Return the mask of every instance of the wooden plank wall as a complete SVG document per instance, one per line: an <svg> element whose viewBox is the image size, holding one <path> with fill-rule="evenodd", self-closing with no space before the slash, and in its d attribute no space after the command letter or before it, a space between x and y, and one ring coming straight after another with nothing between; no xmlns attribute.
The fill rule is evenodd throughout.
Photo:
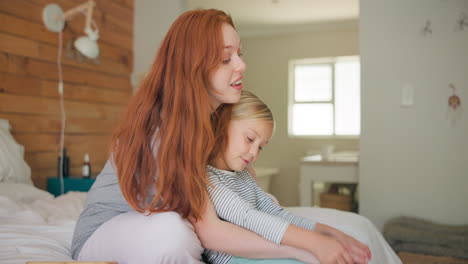
<svg viewBox="0 0 468 264"><path fill-rule="evenodd" d="M0 0L0 118L9 119L12 126L12 133L16 140L26 148L25 160L31 166L33 181L38 188L46 189L46 177L55 177L57 173L61 119L59 95L57 87L58 73L57 69L58 33L49 32L42 23L42 11L47 3L58 3L65 11L87 0ZM65 109L67 117L65 142L70 158L71 174L80 175L84 154L89 153L94 175L100 171L108 158L108 145L111 132L121 111L131 94L130 76L133 62L133 0L95 0L96 4L93 14L93 18L98 26L100 37L98 42L101 54L98 62L67 57L67 44L83 34L84 16L78 15L66 25L63 34L63 54L62 58L64 87Z"/></svg>

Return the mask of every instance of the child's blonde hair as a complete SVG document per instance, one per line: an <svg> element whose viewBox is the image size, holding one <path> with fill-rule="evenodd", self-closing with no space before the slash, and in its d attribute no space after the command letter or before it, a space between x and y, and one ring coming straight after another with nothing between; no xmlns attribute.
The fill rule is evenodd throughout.
<svg viewBox="0 0 468 264"><path fill-rule="evenodd" d="M243 90L241 94L241 97L239 102L233 105L231 116L231 120L260 120L270 122L275 126L274 118L272 113L269 107L260 99L256 95L249 91Z"/></svg>
<svg viewBox="0 0 468 264"><path fill-rule="evenodd" d="M273 124L273 135L275 130L275 124L273 115L269 107L253 93L248 91L242 90L240 101L233 105L223 105L224 108L219 110L216 115L212 116L213 120L221 119L225 116L230 116L230 120L259 120ZM216 137L215 143L215 147L211 153L209 160L212 161L219 157L225 152L228 134L228 122L221 124L218 122L214 129Z"/></svg>

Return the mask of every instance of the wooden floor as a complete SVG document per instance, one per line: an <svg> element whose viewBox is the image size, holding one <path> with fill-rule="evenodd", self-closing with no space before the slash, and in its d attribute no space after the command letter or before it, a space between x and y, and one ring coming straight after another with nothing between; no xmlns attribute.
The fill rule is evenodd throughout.
<svg viewBox="0 0 468 264"><path fill-rule="evenodd" d="M401 259L404 264L468 264L468 260L450 257L433 256L427 255L417 254L406 252L401 252L397 254ZM75 262L72 261L68 262L28 262L25 264L119 264L116 262Z"/></svg>
<svg viewBox="0 0 468 264"><path fill-rule="evenodd" d="M85 262L75 261L57 262L37 262L33 261L31 262L26 262L26 264L119 264L116 262Z"/></svg>
<svg viewBox="0 0 468 264"><path fill-rule="evenodd" d="M399 252L398 255L401 259L404 264L468 264L468 260L450 257L434 256L427 255L417 254L406 252Z"/></svg>

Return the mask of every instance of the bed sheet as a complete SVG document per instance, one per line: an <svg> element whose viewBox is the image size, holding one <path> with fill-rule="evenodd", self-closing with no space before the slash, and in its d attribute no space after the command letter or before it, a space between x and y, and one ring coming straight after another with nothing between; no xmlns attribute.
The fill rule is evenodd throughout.
<svg viewBox="0 0 468 264"><path fill-rule="evenodd" d="M86 197L86 193L76 192L70 192L64 195L55 198L50 194L44 191L38 189L31 185L10 183L2 183L0 186L0 263L5 264L10 264L24 263L27 261L67 261L71 260L70 253L70 248L72 236L75 224L78 217L83 208Z"/></svg>

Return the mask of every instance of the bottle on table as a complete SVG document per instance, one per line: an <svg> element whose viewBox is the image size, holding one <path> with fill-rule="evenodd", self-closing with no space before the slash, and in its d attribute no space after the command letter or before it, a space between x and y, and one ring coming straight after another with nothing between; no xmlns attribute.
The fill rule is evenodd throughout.
<svg viewBox="0 0 468 264"><path fill-rule="evenodd" d="M87 152L84 157L84 160L82 168L82 177L85 178L90 178L91 176L91 167L89 155Z"/></svg>

